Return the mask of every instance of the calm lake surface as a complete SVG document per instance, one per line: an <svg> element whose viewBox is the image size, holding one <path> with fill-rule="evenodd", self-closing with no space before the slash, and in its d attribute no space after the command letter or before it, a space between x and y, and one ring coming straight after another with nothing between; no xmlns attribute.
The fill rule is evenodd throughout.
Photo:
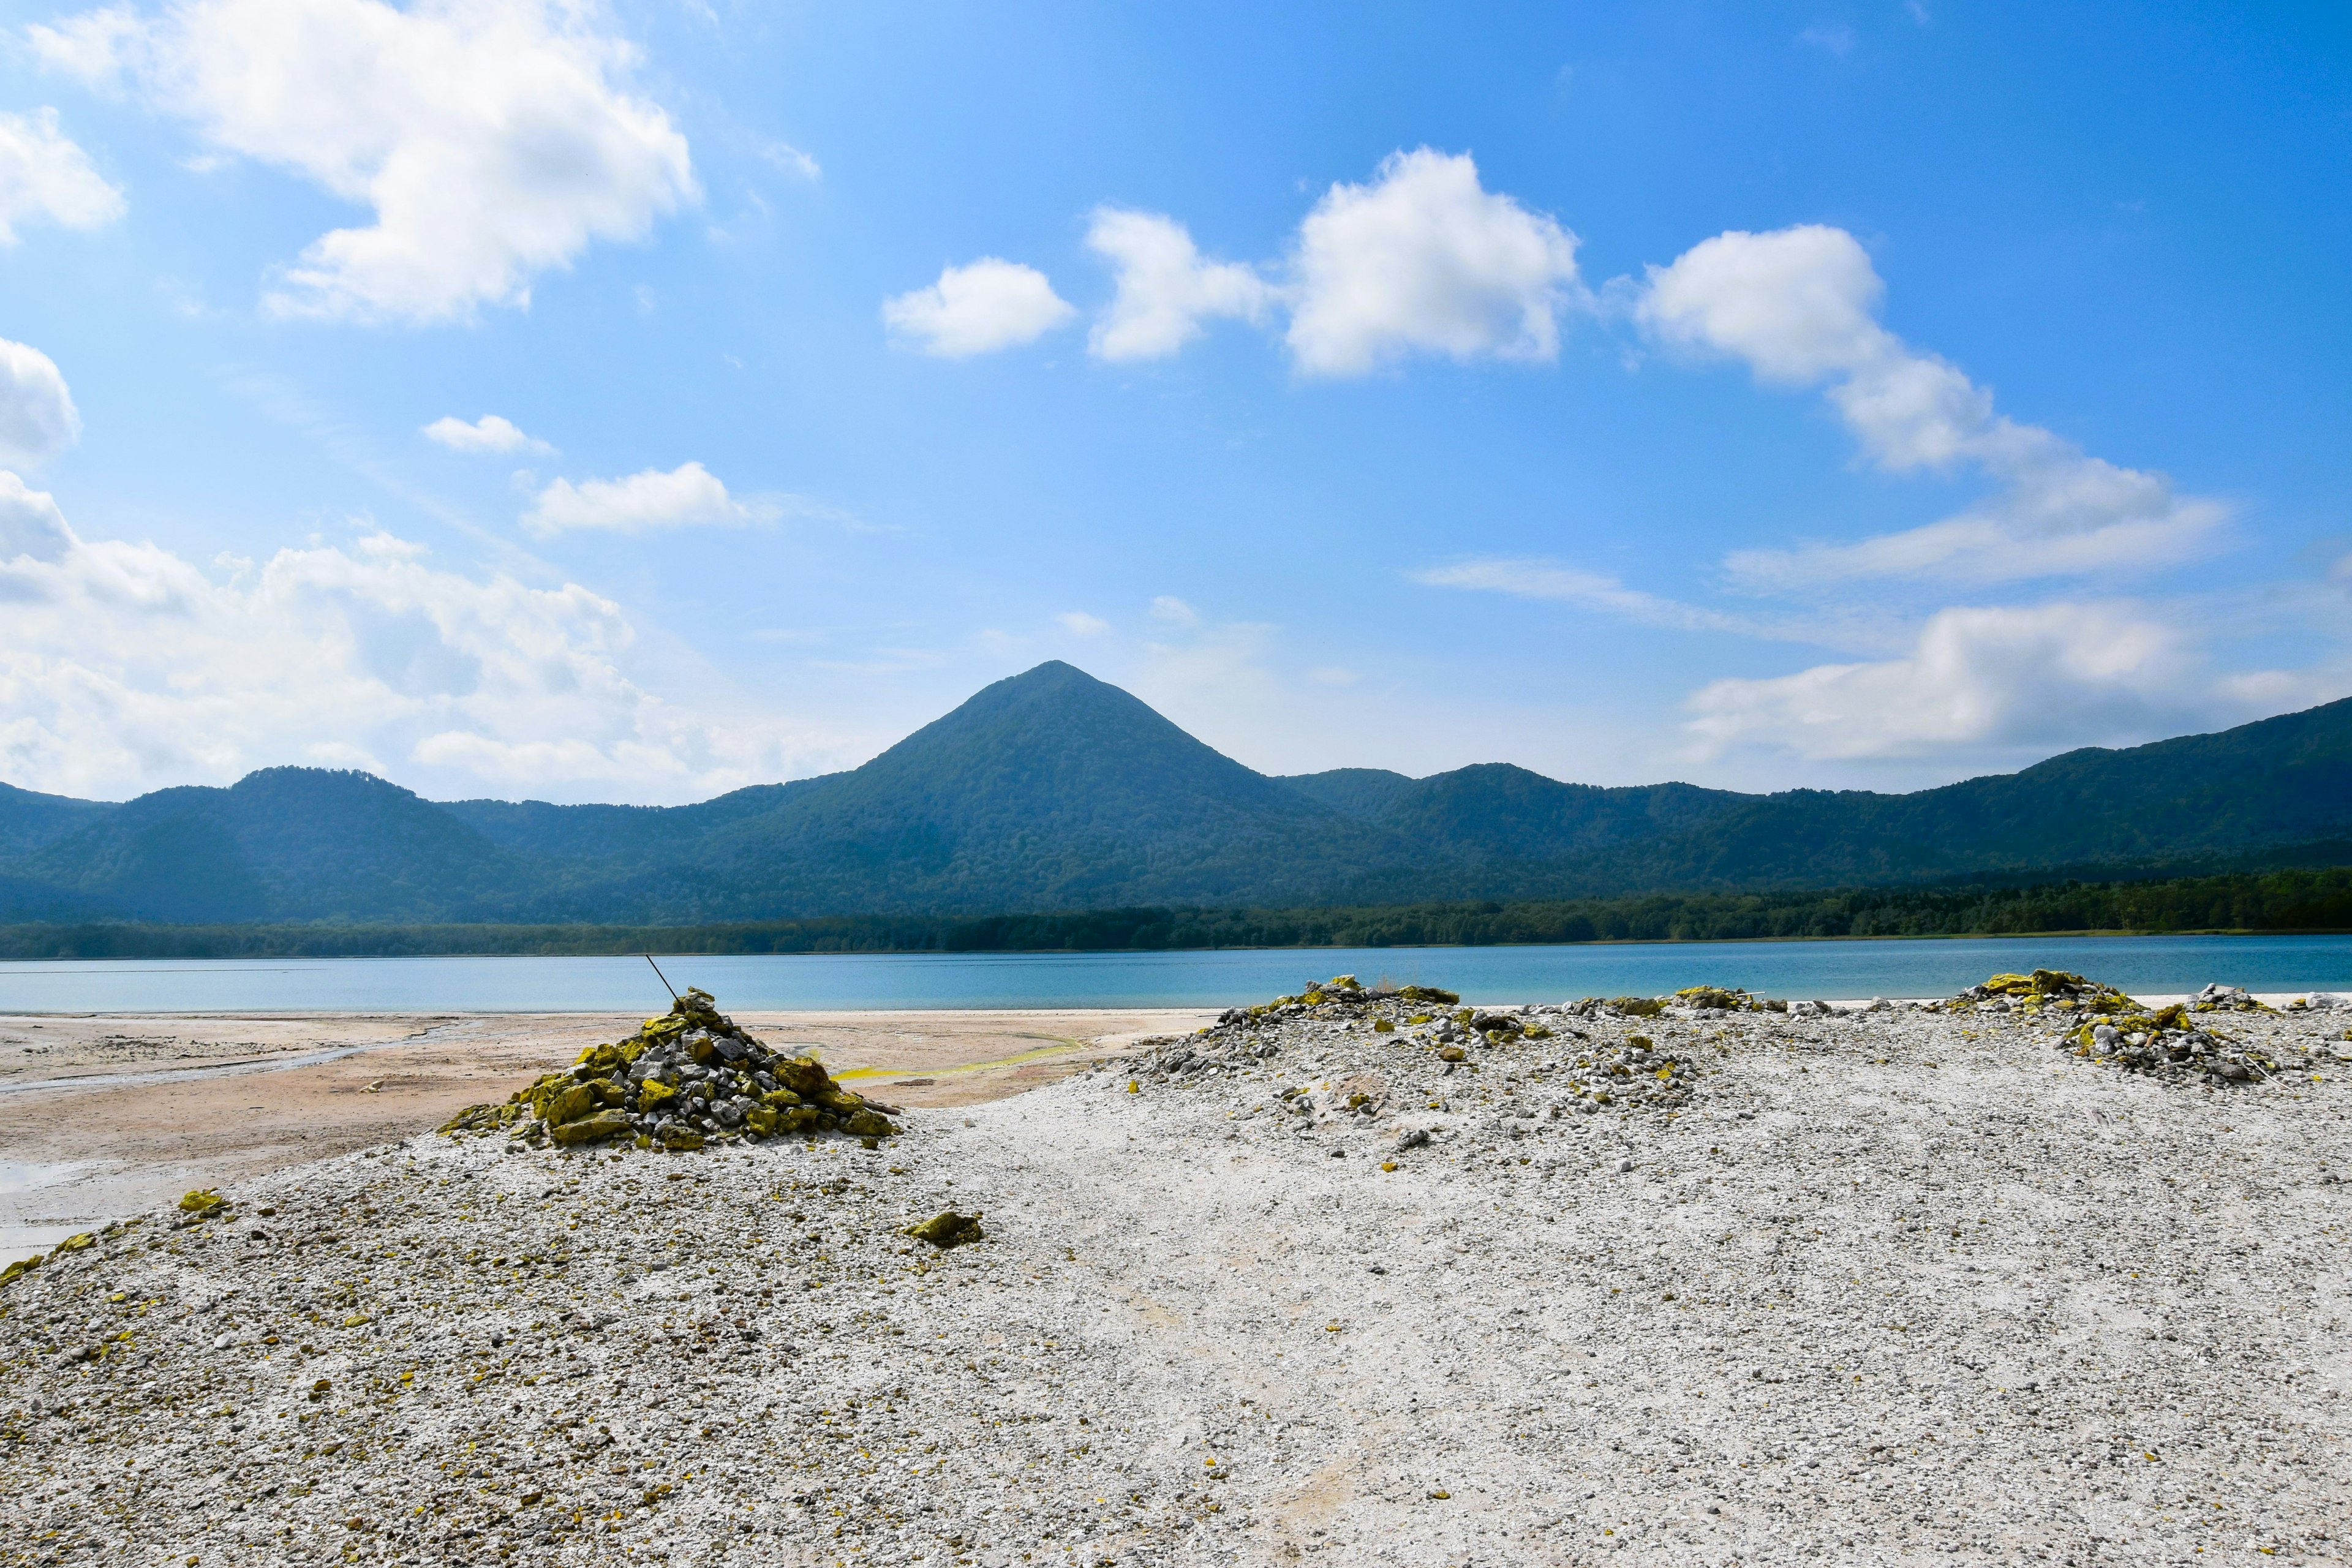
<svg viewBox="0 0 2352 1568"><path fill-rule="evenodd" d="M919 954L663 957L671 983L704 986L731 1010L1220 1006L1269 998L1336 973L1444 986L1482 1002L1557 1001L1588 995L1656 994L1700 983L1746 988L1766 996L1833 998L1946 996L1998 972L2049 967L2075 971L2137 993L2182 993L2216 980L2256 991L2352 990L2352 936L2158 937L1691 943L965 955ZM0 962L0 1012L415 1012L657 1011L665 994L642 958L429 957L397 959Z"/></svg>

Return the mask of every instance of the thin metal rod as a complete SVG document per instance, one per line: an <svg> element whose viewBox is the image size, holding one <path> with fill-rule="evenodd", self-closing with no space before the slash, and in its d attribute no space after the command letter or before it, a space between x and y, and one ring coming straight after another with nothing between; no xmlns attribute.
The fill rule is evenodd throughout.
<svg viewBox="0 0 2352 1568"><path fill-rule="evenodd" d="M651 955L648 953L644 955L667 991L673 997L674 1002L680 1000L679 995L670 984Z"/></svg>

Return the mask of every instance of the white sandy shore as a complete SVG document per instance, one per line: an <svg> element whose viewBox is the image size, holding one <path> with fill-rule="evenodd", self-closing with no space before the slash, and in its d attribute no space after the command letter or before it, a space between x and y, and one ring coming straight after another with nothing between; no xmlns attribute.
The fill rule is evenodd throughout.
<svg viewBox="0 0 2352 1568"><path fill-rule="evenodd" d="M504 1097L544 1071L568 1064L585 1045L624 1037L639 1026L636 1016L593 1014L499 1015L341 1013L327 1015L0 1016L0 1263L198 1188L247 1181L276 1170L384 1142L441 1122L464 1105ZM812 1052L856 1081L886 1082L908 1104L944 1106L975 1102L1050 1083L1150 1034L1192 1028L1214 1015L1196 1009L749 1013L742 1019L767 1039Z"/></svg>
<svg viewBox="0 0 2352 1568"><path fill-rule="evenodd" d="M1165 1079L1119 1067L979 1107L908 1113L908 1132L882 1150L776 1143L684 1156L534 1153L432 1138L275 1173L233 1190L236 1219L176 1230L156 1215L9 1287L0 1324L1 1563L1449 1563L2331 1562L2352 1532L2352 1262L2344 1018L2228 1017L2231 1033L2317 1057L2314 1068L2227 1092L2161 1084L2053 1051L2041 1032L1998 1016L1900 1014L1811 1020L1756 1014L1574 1023L1585 1035L1486 1047L1447 1074L1426 1047L1353 1025L1286 1025L1276 1053ZM1686 1101L1552 1117L1573 1063L1642 1032L1698 1073ZM896 1228L947 1205L985 1211L986 1243L934 1256ZM1313 1110L1285 1113L1278 1091L1303 1086Z"/></svg>

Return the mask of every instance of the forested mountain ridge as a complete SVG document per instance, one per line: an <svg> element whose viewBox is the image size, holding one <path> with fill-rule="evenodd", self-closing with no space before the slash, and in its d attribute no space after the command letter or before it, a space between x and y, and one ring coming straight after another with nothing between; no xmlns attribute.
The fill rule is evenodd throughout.
<svg viewBox="0 0 2352 1568"><path fill-rule="evenodd" d="M1130 695L1057 661L993 685L859 768L670 808L425 799L369 774L302 768L266 769L226 788L178 787L113 805L0 788L0 920L699 922L854 914L1029 912L1158 904L1222 907L1601 897L1652 891L1850 887L2088 866L2179 865L2352 837L2352 700L2236 728L2125 750L2081 749L2022 770L1906 795L1806 791L1759 796L1677 784L1615 788L1565 784L1507 763L1477 764L1420 779L1373 768L1269 778L1203 745Z"/></svg>

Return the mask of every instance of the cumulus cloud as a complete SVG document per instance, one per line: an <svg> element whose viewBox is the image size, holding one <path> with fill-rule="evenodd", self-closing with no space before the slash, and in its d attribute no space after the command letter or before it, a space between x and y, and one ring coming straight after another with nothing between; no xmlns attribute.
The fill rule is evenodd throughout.
<svg viewBox="0 0 2352 1568"><path fill-rule="evenodd" d="M1335 184L1301 224L1292 261L1292 316L1286 338L1296 365L1305 374L1331 377L1360 375L1411 353L1438 353L1461 362L1484 358L1544 362L1557 354L1559 314L1577 287L1576 237L1552 218L1483 188L1473 158L1423 149L1388 156L1370 184Z"/></svg>
<svg viewBox="0 0 2352 1568"><path fill-rule="evenodd" d="M17 244L16 226L28 222L47 222L69 229L92 230L118 218L125 208L121 193L96 172L83 150L61 133L56 110L44 107L28 115L0 112L0 247Z"/></svg>
<svg viewBox="0 0 2352 1568"><path fill-rule="evenodd" d="M48 499L0 482L0 597L8 604L10 637L0 640L0 776L23 787L113 797L173 784L229 782L256 767L292 762L428 775L452 792L504 791L654 800L695 798L839 760L834 745L732 699L717 678L695 681L692 702L671 701L638 682L628 669L637 634L620 606L576 584L546 587L436 567L423 548L382 532L208 573L155 545L79 539Z"/></svg>
<svg viewBox="0 0 2352 1568"><path fill-rule="evenodd" d="M1055 619L1067 632L1074 636L1089 637L1102 635L1109 630L1108 623L1101 618L1085 612L1072 611L1058 615Z"/></svg>
<svg viewBox="0 0 2352 1568"><path fill-rule="evenodd" d="M2120 601L2032 606L1948 608L1930 616L1904 657L1875 662L1826 664L1777 679L1717 680L1692 696L1690 731L1710 755L1741 746L1780 751L1815 761L1922 756L1965 746L2060 747L2109 741L2135 742L2209 723L2238 721L2256 714L2264 681L2252 678L2211 679L2193 639L2143 606Z"/></svg>
<svg viewBox="0 0 2352 1568"><path fill-rule="evenodd" d="M373 209L374 223L324 234L278 273L265 300L282 314L428 322L467 318L482 306L527 306L534 276L570 264L594 241L641 238L659 217L698 197L686 140L661 109L625 87L635 53L625 40L597 29L592 8L554 0L417 0L404 9L376 0L182 0L153 16L118 5L26 31L46 63L100 83L123 83L155 110L187 121L215 149L291 171L341 199Z"/></svg>
<svg viewBox="0 0 2352 1568"><path fill-rule="evenodd" d="M421 434L436 444L457 452L505 454L526 450L541 454L552 454L556 450L551 444L530 437L503 416L486 415L471 424L447 416L421 427Z"/></svg>
<svg viewBox="0 0 2352 1568"><path fill-rule="evenodd" d="M44 353L25 344L0 339L0 464L19 468L37 467L75 442L80 434L81 421L58 366Z"/></svg>
<svg viewBox="0 0 2352 1568"><path fill-rule="evenodd" d="M1914 577L1989 583L2173 563L2199 552L2230 513L2219 500L2179 494L2166 475L2111 465L2044 429L1997 415L1992 395L1944 359L1913 349L1878 322L1885 286L1860 244L1842 229L1805 226L1763 234L1732 231L1700 243L1665 268L1651 268L1634 313L1650 333L1669 345L1739 359L1768 384L1819 386L1871 461L1888 472L1976 470L1995 483L1991 493L1957 515L1917 528L1850 543L1736 552L1724 563L1734 578L1764 590L1801 589L1830 581Z"/></svg>
<svg viewBox="0 0 2352 1568"><path fill-rule="evenodd" d="M1165 216L1105 206L1095 211L1087 237L1088 247L1112 263L1117 278L1115 300L1091 328L1089 352L1107 361L1167 358L1202 332L1204 321L1227 317L1258 323L1266 318L1275 298L1275 289L1246 264L1204 262L1185 226Z"/></svg>
<svg viewBox="0 0 2352 1568"><path fill-rule="evenodd" d="M1027 343L1063 325L1076 314L1075 308L1056 295L1045 275L1033 268L987 256L967 265L945 267L936 284L887 299L881 309L884 321L895 341L937 357L963 358Z"/></svg>
<svg viewBox="0 0 2352 1568"><path fill-rule="evenodd" d="M587 479L577 484L559 478L542 489L522 519L526 530L541 538L580 530L627 532L703 524L731 524L762 520L776 515L773 507L743 503L731 497L723 483L698 461L689 461L670 471L649 468L618 479Z"/></svg>

